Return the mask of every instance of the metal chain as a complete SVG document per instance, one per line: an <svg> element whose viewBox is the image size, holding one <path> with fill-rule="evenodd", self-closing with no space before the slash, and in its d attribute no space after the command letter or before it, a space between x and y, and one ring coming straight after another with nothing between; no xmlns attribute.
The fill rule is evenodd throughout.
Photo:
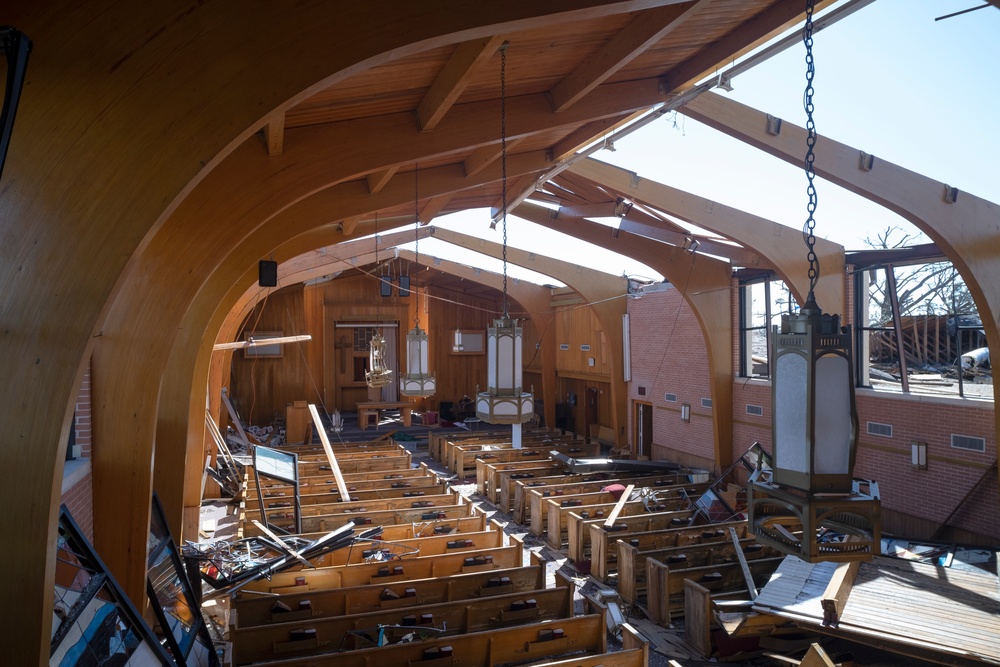
<svg viewBox="0 0 1000 667"><path fill-rule="evenodd" d="M809 281L809 294L811 298L820 274L818 258L815 252L815 214L818 202L817 193L815 185L814 152L817 137L813 115L814 108L813 97L814 93L813 82L815 71L813 52L813 26L814 0L806 0L806 17L803 33L803 39L806 49L806 84L803 103L807 116L806 126L807 132L807 149L805 157L805 171L808 183L807 190L808 197L806 229L806 244L808 248L807 258L809 263L808 275Z"/></svg>
<svg viewBox="0 0 1000 667"><path fill-rule="evenodd" d="M507 267L507 156L506 129L506 103L505 82L506 56L507 42L500 47L501 53L501 168L502 192L502 232L503 236L502 243L503 265L503 318L508 319L508 297L507 290L508 286Z"/></svg>
<svg viewBox="0 0 1000 667"><path fill-rule="evenodd" d="M419 255L419 179L418 175L419 169L419 163L415 161L414 182L415 195L414 198L414 208L415 220L414 224L415 234L415 271L419 271L420 262ZM419 330L420 320L419 310L420 312L419 295L416 288L416 279L412 280L412 290L415 297L416 305L415 328Z"/></svg>

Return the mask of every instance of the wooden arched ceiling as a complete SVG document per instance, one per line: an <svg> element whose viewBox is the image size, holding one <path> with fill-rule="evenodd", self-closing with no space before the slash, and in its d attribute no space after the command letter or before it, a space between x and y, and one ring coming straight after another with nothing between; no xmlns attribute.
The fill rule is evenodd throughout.
<svg viewBox="0 0 1000 667"><path fill-rule="evenodd" d="M187 414L203 402L208 366L199 355L216 338L229 288L246 289L248 269L287 239L333 223L345 240L363 226L359 215L377 210L386 217L411 213L411 201L401 195L378 206L334 205L302 227L282 214L333 188L358 200L412 187L411 164L474 179L496 163L499 150L497 41L508 41L507 120L511 164L550 162L628 117L663 101L802 17L800 0L595 0L428 4L390 0L296 5L294 9L261 0L223 0L193 4L55 0L9 7L5 18L35 42L0 194L0 275L6 288L0 312L4 323L0 357L9 376L20 380L0 387L0 407L11 446L0 448L0 464L19 473L2 497L23 510L3 514L0 529L20 541L11 565L21 576L6 578L0 590L19 605L0 612L0 638L25 649L23 664L44 664L50 635L54 532L63 460L75 393L89 358L92 363L97 447L93 461L95 544L132 599L143 598L153 459L185 456L186 442L160 436L196 432ZM453 187L421 199L427 215L492 204L500 197L495 178L472 188ZM525 166L514 184L531 184L533 172Z"/></svg>

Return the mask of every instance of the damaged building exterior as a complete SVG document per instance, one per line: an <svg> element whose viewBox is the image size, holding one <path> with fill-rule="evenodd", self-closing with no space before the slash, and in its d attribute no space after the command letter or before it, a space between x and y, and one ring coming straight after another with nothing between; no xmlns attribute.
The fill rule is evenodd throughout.
<svg viewBox="0 0 1000 667"><path fill-rule="evenodd" d="M200 3L59 0L6 7L2 19L32 41L0 181L2 398L3 532L9 540L0 641L14 665L47 665L59 613L52 601L63 505L141 615L146 596L154 496L177 542L198 540L203 501L220 493L205 481L235 403L247 424L283 423L289 442L313 429L302 403L321 403L326 413L378 415L387 407L481 427L480 413L459 411L463 397L487 390L487 330L508 304L523 326L522 389L534 395L529 424L591 437L618 458L673 462L718 476L755 443L772 448L772 387L767 365L750 349L748 291L762 281L781 281L798 304L812 291L800 229L744 213L601 161L590 148L653 113L675 111L799 167L808 130L722 95L717 72L802 24L813 5L802 0L483 2L276 3L228 0ZM993 394L979 398L873 386L857 366L860 435L854 475L880 484L883 532L919 539L993 547L1000 542L1000 489ZM824 136L815 175L900 215L934 241L933 257L954 264L978 309L980 348L1000 350L1000 205ZM458 233L433 224L443 214L489 207L643 262L665 278L637 288L546 247L523 252L481 227ZM412 399L366 384L373 329L391 338L386 354L397 377L407 369L407 332L414 321L428 333L436 393ZM869 326L857 277L875 264L819 237L814 248L824 268L815 286L817 301L848 324ZM401 248L416 239L440 241L505 263L503 274ZM248 333L311 338L251 353ZM506 261L548 276L563 288L507 278ZM814 9L850 14L871 3L816 1ZM928 348L934 329L913 323L904 335ZM277 263L274 282L265 281L260 261ZM8 41L8 88L18 54ZM614 233L592 218L619 218ZM902 349L903 322L895 323L895 345Z"/></svg>

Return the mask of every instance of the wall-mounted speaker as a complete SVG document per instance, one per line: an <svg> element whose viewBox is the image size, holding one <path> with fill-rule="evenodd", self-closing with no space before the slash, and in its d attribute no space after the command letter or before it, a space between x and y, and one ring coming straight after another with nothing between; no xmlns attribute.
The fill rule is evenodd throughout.
<svg viewBox="0 0 1000 667"><path fill-rule="evenodd" d="M259 276L258 283L260 287L277 287L277 262L268 260L259 260Z"/></svg>

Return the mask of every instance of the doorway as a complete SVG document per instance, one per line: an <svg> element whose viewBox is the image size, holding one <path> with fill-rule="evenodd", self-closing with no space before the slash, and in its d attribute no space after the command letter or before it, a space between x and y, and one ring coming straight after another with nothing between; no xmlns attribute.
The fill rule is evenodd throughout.
<svg viewBox="0 0 1000 667"><path fill-rule="evenodd" d="M636 456L649 459L651 455L651 451L653 440L653 408L652 404L643 402L635 401L634 422L636 450Z"/></svg>

